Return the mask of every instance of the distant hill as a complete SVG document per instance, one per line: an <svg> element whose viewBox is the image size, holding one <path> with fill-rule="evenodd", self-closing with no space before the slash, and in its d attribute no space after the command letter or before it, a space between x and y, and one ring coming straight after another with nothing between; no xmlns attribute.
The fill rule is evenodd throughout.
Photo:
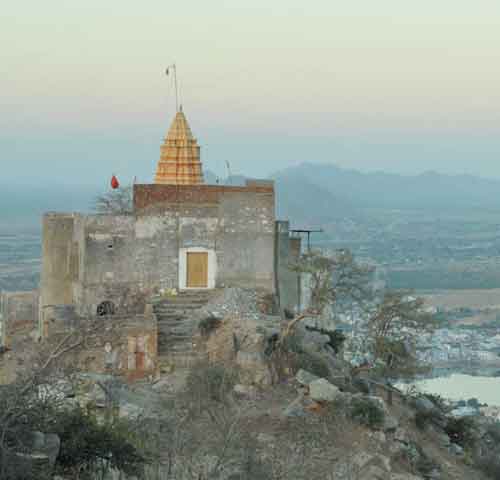
<svg viewBox="0 0 500 480"><path fill-rule="evenodd" d="M415 176L405 176L382 172L364 173L328 164L319 164L305 163L278 172L272 176L276 181L282 200L286 203L282 208L288 209L293 205L300 204L301 209L308 208L311 212L318 206L323 212L328 195L332 195L331 202L339 202L331 205L332 212L345 208L347 213L351 213L357 209L373 208L396 209L444 209L448 210L465 209L500 209L500 180L492 180L466 175L445 175L434 172L428 172Z"/></svg>
<svg viewBox="0 0 500 480"><path fill-rule="evenodd" d="M49 211L61 211L65 212L80 211L90 211L93 201L98 192L98 188L52 185L27 186L19 185L0 185L0 227L3 231L11 225L17 227L39 227L42 213Z"/></svg>
<svg viewBox="0 0 500 480"><path fill-rule="evenodd" d="M276 181L278 218L292 218L295 226L315 227L346 218L361 219L369 214L368 209L377 208L394 210L417 209L437 211L470 210L476 209L491 210L500 209L500 180L492 180L466 175L452 176L429 172L414 176L405 176L380 172L366 173L329 164L304 163L278 172L271 176ZM100 192L97 187L49 185L19 186L0 184L0 228L4 229L10 224L39 226L41 214L47 211L89 211L96 195ZM228 179L219 179L220 184L244 185L245 176L234 176ZM207 183L217 183L217 176L207 170L205 174Z"/></svg>
<svg viewBox="0 0 500 480"><path fill-rule="evenodd" d="M274 178L276 182L277 212L277 217L281 219L291 219L294 226L309 228L316 228L326 223L348 217L358 217L362 216L362 211L351 202L339 196L313 180L304 176L300 170L290 169L281 172Z"/></svg>

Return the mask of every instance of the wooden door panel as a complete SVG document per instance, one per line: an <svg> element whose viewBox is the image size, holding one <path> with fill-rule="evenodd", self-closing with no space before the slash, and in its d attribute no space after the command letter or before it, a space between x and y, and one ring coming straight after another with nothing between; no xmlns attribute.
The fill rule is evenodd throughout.
<svg viewBox="0 0 500 480"><path fill-rule="evenodd" d="M187 252L187 288L206 288L208 285L208 252Z"/></svg>

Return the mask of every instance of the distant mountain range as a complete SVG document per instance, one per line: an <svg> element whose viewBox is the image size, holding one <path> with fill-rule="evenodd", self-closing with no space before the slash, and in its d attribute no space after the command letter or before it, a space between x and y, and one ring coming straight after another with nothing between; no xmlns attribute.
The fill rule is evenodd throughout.
<svg viewBox="0 0 500 480"><path fill-rule="evenodd" d="M278 214L282 217L289 217L310 223L367 215L369 209L416 210L448 211L481 209L486 210L500 209L500 180L494 180L465 175L445 175L434 172L428 172L414 176L405 176L381 172L365 173L328 164L305 163L275 173L272 177L275 181L278 194Z"/></svg>
<svg viewBox="0 0 500 480"><path fill-rule="evenodd" d="M405 176L381 172L365 173L328 164L303 163L277 172L271 176L276 182L278 214L279 218L291 218L308 225L321 224L345 218L361 219L373 208L399 210L417 209L437 211L470 210L476 209L491 210L500 209L500 181L465 175L445 175L433 172L428 172L415 176ZM56 210L65 211L88 211L99 191L98 187L42 185L36 186L0 185L0 226L11 221L30 220L37 222L44 211ZM235 176L220 183L237 185L244 183L244 176ZM205 176L208 183L215 183L216 176L207 170Z"/></svg>

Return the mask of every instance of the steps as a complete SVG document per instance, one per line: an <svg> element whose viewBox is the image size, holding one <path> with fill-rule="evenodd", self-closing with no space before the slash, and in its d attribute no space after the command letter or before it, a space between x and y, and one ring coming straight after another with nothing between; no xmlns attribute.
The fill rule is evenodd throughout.
<svg viewBox="0 0 500 480"><path fill-rule="evenodd" d="M154 303L153 309L158 321L158 353L160 365L166 365L184 368L189 367L194 363L201 360L200 355L193 347L192 339L197 330L199 320L195 314L197 310L206 305L213 295L213 291L207 290L189 290L179 292L178 295L159 300Z"/></svg>

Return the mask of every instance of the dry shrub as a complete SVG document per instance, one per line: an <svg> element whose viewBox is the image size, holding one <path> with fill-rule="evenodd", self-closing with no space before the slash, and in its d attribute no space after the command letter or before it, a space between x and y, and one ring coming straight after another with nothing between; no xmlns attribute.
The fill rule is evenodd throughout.
<svg viewBox="0 0 500 480"><path fill-rule="evenodd" d="M208 365L204 362L193 367L190 371L186 381L186 393L188 397L195 401L210 401L223 402L229 393L237 382L238 376L236 369L226 367L222 365Z"/></svg>

